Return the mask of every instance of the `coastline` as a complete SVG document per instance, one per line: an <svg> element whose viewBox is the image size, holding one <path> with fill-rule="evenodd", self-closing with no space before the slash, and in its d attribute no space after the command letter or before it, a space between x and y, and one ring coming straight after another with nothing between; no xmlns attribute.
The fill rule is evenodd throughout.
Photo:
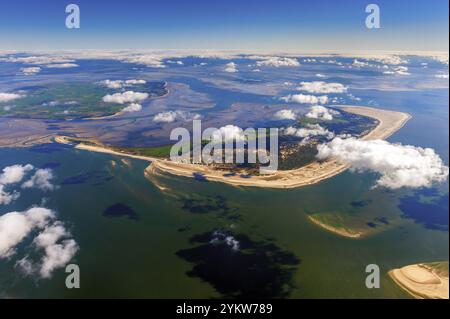
<svg viewBox="0 0 450 319"><path fill-rule="evenodd" d="M78 143L74 148L90 151L128 157L138 159L145 160L152 163L146 169L146 175L157 173L168 173L174 175L194 178L194 174L200 174L209 181L221 182L235 186L241 186L285 189L294 188L315 184L344 172L349 166L340 162L335 159L330 159L322 162L316 161L297 169L282 171L278 171L273 174L268 175L252 176L249 178L244 178L239 175L231 175L226 171L221 171L215 170L205 165L180 163L169 161L171 160L118 152L99 145L89 145L82 143ZM362 138L362 140L385 139L389 137L403 127L407 121L412 117L409 114L400 112L361 106L350 106L346 105L340 107L343 111L373 118L379 121L377 126ZM54 141L65 143L71 142L66 138L58 135Z"/></svg>
<svg viewBox="0 0 450 319"><path fill-rule="evenodd" d="M365 235L363 234L365 233L358 231L353 231L348 229L335 227L324 223L320 221L316 218L313 216L307 216L307 219L314 224L328 231L344 237L355 239L358 239Z"/></svg>
<svg viewBox="0 0 450 319"><path fill-rule="evenodd" d="M205 165L178 163L167 161L154 161L152 170L156 170L180 176L192 177L194 173L200 173L205 178L210 181L223 182L235 186L244 186L270 188L295 188L314 184L337 175L343 172L350 167L346 164L341 163L335 159L331 159L321 162L314 162L297 169L282 171L278 171L271 175L253 176L250 178L243 178L238 175L231 176L225 171L219 171L212 169ZM373 118L379 122L376 127L362 138L362 140L385 139L389 137L402 128L411 117L410 114L399 112L360 106L346 106L339 107L347 112Z"/></svg>
<svg viewBox="0 0 450 319"><path fill-rule="evenodd" d="M449 287L448 268L446 275L438 271L430 264L424 264L415 264L406 266L398 269L394 269L388 272L389 275L396 284L415 298L418 299L449 299Z"/></svg>

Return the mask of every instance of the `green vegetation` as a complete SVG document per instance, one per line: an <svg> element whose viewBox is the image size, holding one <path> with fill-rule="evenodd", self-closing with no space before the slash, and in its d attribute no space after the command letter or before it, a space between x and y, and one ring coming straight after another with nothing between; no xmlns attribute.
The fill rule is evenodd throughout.
<svg viewBox="0 0 450 319"><path fill-rule="evenodd" d="M115 93L115 91L94 83L84 82L74 82L70 83L60 83L48 86L37 87L27 90L23 97L9 102L0 103L0 116L9 116L19 118L58 119L76 119L107 116L117 113L125 107L124 105L103 102L102 98L106 95ZM133 87L133 89L148 93L152 96L160 96L166 93L165 82L153 82Z"/></svg>
<svg viewBox="0 0 450 319"><path fill-rule="evenodd" d="M155 147L144 147L128 148L124 148L118 149L121 151L132 154L146 156L153 157L168 158L170 155L170 151L172 147L172 145L165 145L167 146Z"/></svg>

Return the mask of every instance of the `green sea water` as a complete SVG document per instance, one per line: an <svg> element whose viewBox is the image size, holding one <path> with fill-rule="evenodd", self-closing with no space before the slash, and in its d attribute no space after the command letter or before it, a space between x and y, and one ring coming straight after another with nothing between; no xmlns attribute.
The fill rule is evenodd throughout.
<svg viewBox="0 0 450 319"><path fill-rule="evenodd" d="M239 278L240 274L249 274L253 265L231 256L229 261L198 257L195 263L187 255L195 253L191 249L201 245L193 237L218 229L232 233L236 237L243 234L258 246L249 254L262 269L262 275L274 279L276 283L261 282L261 286L269 289L264 297L319 298L407 298L408 296L395 286L386 274L388 270L408 264L427 261L448 260L448 232L429 229L411 220L405 220L401 225L367 238L358 240L341 237L323 230L307 220L307 214L345 207L352 201L368 198L379 203L371 208L389 216L401 213L391 192L369 190L376 177L348 172L314 186L292 190L243 189L220 184L170 176L148 180L143 173L148 163L137 160L122 161L119 157L60 147L41 147L38 152L28 149L0 149L2 167L14 163L31 163L36 166L53 165L60 187L48 195L46 206L58 212L58 218L66 223L81 248L72 262L81 266L81 288L69 290L64 285L66 275L62 269L57 270L51 279L34 279L23 275L14 265L13 260L0 260L0 290L3 297L105 297L186 298L215 297L241 293L240 288L224 286L223 278L228 279L230 273ZM365 284L365 266L374 263L380 266L382 276L380 289L366 289ZM42 201L42 193L26 193L14 206L2 207L0 213L16 210L21 211ZM136 218L124 216L104 216L104 210L118 202L131 208ZM277 258L257 259L267 245L297 261L289 263ZM210 265L216 261L220 263L209 268L209 275L189 274L198 263ZM163 192L156 184L167 187ZM288 293L282 296L280 290Z"/></svg>

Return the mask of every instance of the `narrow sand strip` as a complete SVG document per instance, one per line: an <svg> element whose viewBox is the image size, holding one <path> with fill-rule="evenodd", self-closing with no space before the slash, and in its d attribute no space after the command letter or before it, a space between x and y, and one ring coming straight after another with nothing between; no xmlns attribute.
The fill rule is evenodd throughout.
<svg viewBox="0 0 450 319"><path fill-rule="evenodd" d="M399 286L417 299L449 299L449 277L441 274L428 264L415 264L392 270L388 273L391 277Z"/></svg>

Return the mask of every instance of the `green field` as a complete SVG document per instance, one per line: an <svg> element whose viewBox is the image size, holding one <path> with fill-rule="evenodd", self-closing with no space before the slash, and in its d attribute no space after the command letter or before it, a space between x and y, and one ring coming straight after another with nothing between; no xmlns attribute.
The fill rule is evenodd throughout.
<svg viewBox="0 0 450 319"><path fill-rule="evenodd" d="M123 105L112 103L106 103L102 101L103 96L115 93L118 91L109 89L96 83L74 82L75 83L54 84L56 85L38 87L26 91L23 97L9 102L0 103L0 116L4 116L20 118L55 119L77 119L112 115L123 109L127 105ZM133 87L133 90L149 93L150 97L164 95L166 91L164 82L154 82Z"/></svg>

